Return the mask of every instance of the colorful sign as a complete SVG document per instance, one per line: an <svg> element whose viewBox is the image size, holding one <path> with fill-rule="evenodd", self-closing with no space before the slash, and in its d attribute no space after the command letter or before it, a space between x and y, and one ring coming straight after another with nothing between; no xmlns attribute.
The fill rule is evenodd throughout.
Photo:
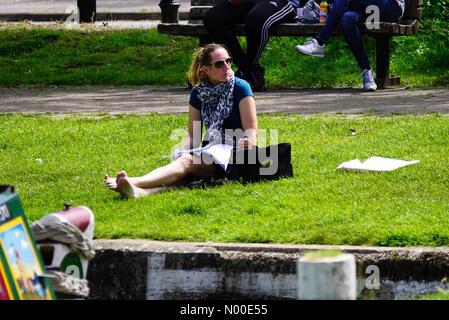
<svg viewBox="0 0 449 320"><path fill-rule="evenodd" d="M40 262L32 240L26 228L24 218L20 216L0 226L0 246L3 251L8 269L10 270L12 280L17 291L20 300L45 300L52 299L51 289L47 285L43 278L44 270Z"/></svg>
<svg viewBox="0 0 449 320"><path fill-rule="evenodd" d="M5 270L2 265L1 260L0 263L0 300L12 300L13 296L12 297L11 287L6 276L6 274Z"/></svg>

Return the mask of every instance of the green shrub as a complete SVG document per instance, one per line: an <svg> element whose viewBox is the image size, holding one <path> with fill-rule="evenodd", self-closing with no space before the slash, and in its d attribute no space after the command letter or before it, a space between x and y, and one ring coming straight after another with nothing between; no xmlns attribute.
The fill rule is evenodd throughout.
<svg viewBox="0 0 449 320"><path fill-rule="evenodd" d="M446 20L446 24L447 23L447 19L449 19L449 0L424 0L424 4L423 17L425 19L437 19Z"/></svg>

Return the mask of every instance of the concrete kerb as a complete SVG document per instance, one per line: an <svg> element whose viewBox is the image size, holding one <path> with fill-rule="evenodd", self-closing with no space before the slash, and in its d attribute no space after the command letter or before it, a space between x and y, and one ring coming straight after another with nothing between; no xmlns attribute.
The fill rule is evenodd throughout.
<svg viewBox="0 0 449 320"><path fill-rule="evenodd" d="M412 298L416 295L449 288L443 279L449 275L449 248L436 248L420 247L408 248L302 245L216 243L188 243L122 239L124 240L95 240L96 255L89 265L88 278L91 292L90 299L254 299L296 299L297 289L296 264L299 257L307 251L314 250L336 248L355 255L357 264L358 292L358 299L399 299Z"/></svg>

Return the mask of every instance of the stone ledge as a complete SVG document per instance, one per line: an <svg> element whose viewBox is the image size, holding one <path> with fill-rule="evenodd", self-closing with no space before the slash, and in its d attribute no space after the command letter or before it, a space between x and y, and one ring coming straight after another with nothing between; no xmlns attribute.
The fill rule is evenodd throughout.
<svg viewBox="0 0 449 320"><path fill-rule="evenodd" d="M359 283L359 298L386 299L396 299L437 290L436 286L445 287L441 280L449 274L449 247L435 248L424 247L402 248L342 246L303 245L253 244L167 242L123 239L124 240L95 240L96 255L90 264L88 272L89 285L91 293L90 299L257 299L295 299L297 290L296 277L296 261L306 250L331 249L340 249L345 252L354 254L356 258ZM367 266L374 266L378 267L381 286L376 290L366 290L364 280L369 276Z"/></svg>

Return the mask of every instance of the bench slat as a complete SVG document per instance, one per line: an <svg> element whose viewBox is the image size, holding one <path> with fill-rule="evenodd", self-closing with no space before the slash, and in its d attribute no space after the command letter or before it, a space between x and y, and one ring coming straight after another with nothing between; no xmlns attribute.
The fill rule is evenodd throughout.
<svg viewBox="0 0 449 320"><path fill-rule="evenodd" d="M312 36L319 32L323 26L323 24L304 24L286 23L273 26L270 30L270 35L277 36ZM410 22L411 24L380 23L379 28L380 29L368 30L362 24L362 31L367 34L376 35L410 35L416 32L417 24L418 23L415 19L416 22ZM199 36L207 34L202 24L174 24L162 23L158 25L158 32L165 34L192 36ZM240 24L235 26L235 31L237 35L245 35L245 29L244 25ZM337 31L335 35L341 35L341 31Z"/></svg>

